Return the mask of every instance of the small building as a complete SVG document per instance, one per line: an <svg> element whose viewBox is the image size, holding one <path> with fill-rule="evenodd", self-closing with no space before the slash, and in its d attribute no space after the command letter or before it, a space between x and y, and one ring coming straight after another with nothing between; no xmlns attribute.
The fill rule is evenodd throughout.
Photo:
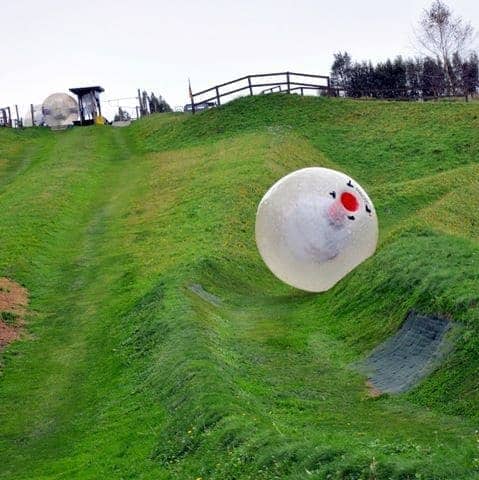
<svg viewBox="0 0 479 480"><path fill-rule="evenodd" d="M91 87L70 88L70 92L76 95L78 99L79 112L80 116L79 125L91 125L95 123L104 123L101 111L100 94L105 90L100 86L89 86Z"/></svg>

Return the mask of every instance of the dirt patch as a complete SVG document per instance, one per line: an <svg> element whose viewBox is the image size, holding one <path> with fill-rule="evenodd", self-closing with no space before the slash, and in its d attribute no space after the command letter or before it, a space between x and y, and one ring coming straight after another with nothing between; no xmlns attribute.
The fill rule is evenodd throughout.
<svg viewBox="0 0 479 480"><path fill-rule="evenodd" d="M27 290L15 282L7 278L0 278L0 349L20 337L21 331L24 324L24 318L27 312L28 300L28 294Z"/></svg>
<svg viewBox="0 0 479 480"><path fill-rule="evenodd" d="M366 383L367 390L368 392L368 396L371 398L379 398L381 395L382 397L382 392L374 386L370 380L367 380Z"/></svg>
<svg viewBox="0 0 479 480"><path fill-rule="evenodd" d="M4 322L0 320L0 349L6 345L10 343L19 338L20 334L19 330L20 330L18 326L13 327L5 324Z"/></svg>

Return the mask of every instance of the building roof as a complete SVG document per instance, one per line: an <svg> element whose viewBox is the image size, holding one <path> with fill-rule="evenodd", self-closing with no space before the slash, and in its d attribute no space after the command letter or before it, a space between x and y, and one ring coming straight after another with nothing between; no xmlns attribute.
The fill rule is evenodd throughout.
<svg viewBox="0 0 479 480"><path fill-rule="evenodd" d="M88 87L71 88L68 90L73 93L80 96L92 92L97 92L101 93L104 92L104 88L100 86L90 86Z"/></svg>

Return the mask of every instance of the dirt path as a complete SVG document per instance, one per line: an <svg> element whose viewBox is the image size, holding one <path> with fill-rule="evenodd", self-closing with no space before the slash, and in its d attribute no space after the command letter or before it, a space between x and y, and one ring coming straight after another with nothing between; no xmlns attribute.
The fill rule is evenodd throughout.
<svg viewBox="0 0 479 480"><path fill-rule="evenodd" d="M27 290L15 282L7 278L0 278L0 349L20 337L22 327L24 324L24 318L28 303L28 294Z"/></svg>

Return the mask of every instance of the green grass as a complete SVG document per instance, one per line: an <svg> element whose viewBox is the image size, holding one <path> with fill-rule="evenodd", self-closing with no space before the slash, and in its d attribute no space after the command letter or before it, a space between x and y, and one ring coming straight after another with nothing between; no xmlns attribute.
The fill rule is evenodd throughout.
<svg viewBox="0 0 479 480"><path fill-rule="evenodd" d="M55 134L46 130L0 131L0 273L27 286L32 301L26 336L3 351L0 384L0 479L8 479L327 479L479 479L479 439L476 432L479 415L479 240L477 213L479 209L479 104L367 102L275 95L242 99L196 116L176 115L151 116L125 129L90 127ZM272 183L291 170L316 164L346 171L367 188L377 208L381 226L379 251L330 291L319 296L298 291L278 282L263 264L253 243L256 205ZM442 367L409 394L372 399L367 394L363 378L349 366L397 329L409 309L451 317L462 325L455 333L455 349ZM214 297L196 294L190 287L198 284Z"/></svg>
<svg viewBox="0 0 479 480"><path fill-rule="evenodd" d="M0 311L0 320L4 322L5 324L10 325L14 325L18 324L19 315L13 312L7 311Z"/></svg>

